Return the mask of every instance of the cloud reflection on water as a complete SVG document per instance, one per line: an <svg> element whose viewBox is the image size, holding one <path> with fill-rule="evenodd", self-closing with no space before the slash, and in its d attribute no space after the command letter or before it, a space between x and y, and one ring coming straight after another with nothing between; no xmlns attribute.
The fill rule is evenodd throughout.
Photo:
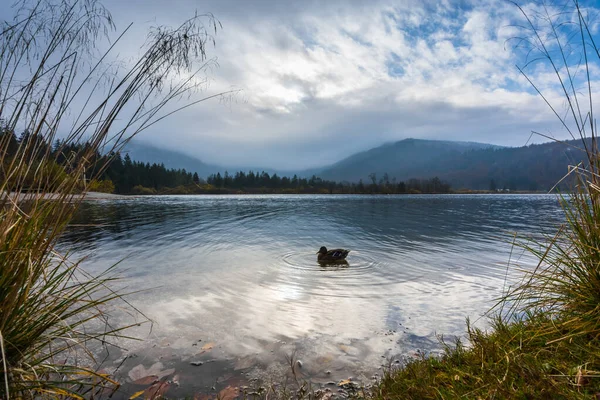
<svg viewBox="0 0 600 400"><path fill-rule="evenodd" d="M126 344L136 352L167 342L177 357L185 361L198 352L190 344L199 338L217 343L222 357L267 357L278 342L286 352L300 347L306 360L316 366L324 355L339 367L371 372L381 364L381 355L403 354L421 346L435 347L436 334L463 335L466 316L476 319L492 305L492 300L502 293L510 247L508 232L549 229L561 214L554 196L267 196L179 197L140 198L132 201L84 204L78 222L103 226L73 228L63 241L79 254L93 253L84 266L97 272L127 255L121 266L128 269L127 285L137 288L158 288L132 296L130 300L157 323L147 341ZM322 245L352 248L347 268L322 268L316 261L315 251ZM525 256L521 263L531 262Z"/></svg>

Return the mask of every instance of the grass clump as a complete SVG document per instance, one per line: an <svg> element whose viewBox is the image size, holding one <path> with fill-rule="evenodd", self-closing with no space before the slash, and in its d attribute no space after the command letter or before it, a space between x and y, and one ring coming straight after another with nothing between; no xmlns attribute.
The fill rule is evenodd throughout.
<svg viewBox="0 0 600 400"><path fill-rule="evenodd" d="M113 306L123 307L138 315L113 286L117 278L112 267L98 275L90 275L66 255L58 253L57 244L87 190L102 186L109 192L111 184L95 182L107 165L98 165L99 155L115 154L133 136L182 108L164 109L183 97L189 100L185 107L203 101L195 97L207 81L198 75L212 64L206 57L206 50L218 25L211 16L194 15L175 29L160 27L151 31L139 58L129 63L109 62L113 48L124 36L105 41L114 29L111 14L96 0L21 0L14 3L14 20L0 21L0 398L95 398L118 385L107 372L98 370L98 354L115 344L132 322L114 326L109 317Z"/></svg>
<svg viewBox="0 0 600 400"><path fill-rule="evenodd" d="M538 263L534 269L523 271L524 279L506 290L506 294L492 311L490 330L484 331L468 326L467 343L459 342L446 347L445 354L439 358L422 356L387 374L373 394L377 399L453 399L458 398L495 399L600 399L600 153L597 142L593 86L600 56L592 28L591 11L582 6L578 0L565 3L528 4L527 10L513 3L522 14L523 37L516 38L519 45L525 45L527 59L520 71L555 114L572 139L579 139L587 161L571 168L568 174L573 185L570 193L559 197L566 220L553 236L541 241L526 240L518 244L537 257ZM556 85L545 88L553 92L549 96L536 86L524 69L531 66L556 76ZM561 94L563 111L551 101Z"/></svg>
<svg viewBox="0 0 600 400"><path fill-rule="evenodd" d="M494 320L489 331L468 327L468 346L459 341L446 346L445 354L439 358L422 355L408 362L401 368L388 372L373 393L375 399L453 399L462 398L485 399L581 399L594 398L595 394L600 392L600 373L592 369L600 360L600 352L591 351L585 340L560 341L549 343L545 337L535 334L553 322L541 316L529 317L508 322L498 318Z"/></svg>

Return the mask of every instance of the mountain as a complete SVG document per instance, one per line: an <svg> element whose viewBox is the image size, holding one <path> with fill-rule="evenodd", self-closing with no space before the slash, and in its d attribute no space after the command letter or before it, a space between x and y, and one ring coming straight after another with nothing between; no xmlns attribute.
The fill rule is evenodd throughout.
<svg viewBox="0 0 600 400"><path fill-rule="evenodd" d="M130 141L125 147L121 154L127 153L132 160L153 164L164 164L166 168L173 169L184 169L189 172L197 172L200 177L205 177L218 171L222 171L223 167L207 164L196 158L180 152L157 147L138 141Z"/></svg>
<svg viewBox="0 0 600 400"><path fill-rule="evenodd" d="M264 171L270 174L276 173L280 176L289 176L308 177L315 175L328 180L356 182L362 179L366 183L370 183L373 176L379 182L387 173L388 180L407 181L412 178L425 179L437 177L451 184L454 189L467 189L486 190L491 187L506 188L513 190L548 190L568 172L568 165L573 165L583 160L583 153L569 146L581 146L580 141L571 141L566 144L554 142L518 147L502 147L484 143L406 139L384 145L352 155L328 167L301 171L287 171L257 168L212 165L180 152L159 148L142 142L132 141L126 146L125 150L133 160L151 163L164 164L167 168L184 169L189 172L197 172L200 176L205 178L218 172L222 174L227 170L231 174L240 171Z"/></svg>
<svg viewBox="0 0 600 400"><path fill-rule="evenodd" d="M444 141L412 139L406 139L393 143L384 145L362 152L353 155L323 169L320 173L321 178L339 181L348 181L369 180L369 174L374 173L380 177L385 173L400 180L423 177L430 175L432 161L460 155L468 151L499 147L489 144L470 142Z"/></svg>
<svg viewBox="0 0 600 400"><path fill-rule="evenodd" d="M126 152L132 160L153 164L164 164L167 169L186 169L187 172L197 172L200 177L205 178L212 174L220 173L223 174L226 170L230 173L234 173L238 171L255 171L266 172L272 175L276 173L280 176L292 176L296 174L299 177L309 177L314 174L318 174L319 169L302 170L304 171L292 170L288 171L269 168L262 168L239 166L222 166L205 163L196 157L190 156L181 152L157 147L137 140L132 140L127 144L122 152L123 156Z"/></svg>
<svg viewBox="0 0 600 400"><path fill-rule="evenodd" d="M361 179L366 182L370 182L373 173L378 181L387 173L390 180L405 181L412 178L424 179L436 176L450 183L453 188L488 189L492 186L517 190L548 190L568 172L568 166L582 161L584 154L567 145L581 146L580 142L574 141L563 144L555 142L518 147L503 147L479 143L407 139L386 145L353 155L321 171L320 176L324 179L355 182Z"/></svg>

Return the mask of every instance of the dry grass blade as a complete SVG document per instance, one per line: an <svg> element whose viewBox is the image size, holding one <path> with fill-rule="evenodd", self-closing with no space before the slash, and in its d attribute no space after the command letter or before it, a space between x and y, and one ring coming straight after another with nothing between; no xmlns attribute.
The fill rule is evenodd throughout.
<svg viewBox="0 0 600 400"><path fill-rule="evenodd" d="M108 375L94 371L94 347L106 346L122 337L127 326L113 327L108 320L107 306L125 299L112 288L118 278L114 267L97 276L86 274L77 263L56 253L56 245L92 181L100 175L127 140L173 112L160 113L170 104L185 97L188 105L204 100L193 97L203 89L201 73L213 63L207 59L207 48L219 23L210 15L196 15L174 29L163 27L151 32L140 59L119 70L106 66L116 42L111 42L106 53L98 54L98 42L110 36L115 29L110 13L95 0L22 0L15 3L15 20L2 22L0 29L0 246L0 319L1 376L0 398L35 398L45 396L82 398L82 393L94 393L118 384Z"/></svg>

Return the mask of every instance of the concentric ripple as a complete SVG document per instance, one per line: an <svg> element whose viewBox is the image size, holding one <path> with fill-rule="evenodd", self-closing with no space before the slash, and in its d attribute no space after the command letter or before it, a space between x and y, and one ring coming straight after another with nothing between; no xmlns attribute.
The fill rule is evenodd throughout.
<svg viewBox="0 0 600 400"><path fill-rule="evenodd" d="M388 264L384 261L375 259L373 253L362 251L351 251L346 262L326 263L318 263L315 252L301 251L294 251L282 255L280 260L270 263L269 269L278 272L278 281L292 282L296 285L301 287L303 292L311 295L345 297L360 296L364 297L373 296L376 292L368 289L369 287L385 285L387 279L381 279L386 275L385 270L389 271Z"/></svg>
<svg viewBox="0 0 600 400"><path fill-rule="evenodd" d="M308 271L308 273L328 271L334 270L345 271L352 276L363 275L381 267L383 263L375 259L373 254L360 251L351 251L347 259L341 262L335 262L323 263L317 262L317 258L316 254L297 251L282 254L280 263L276 263L281 267L288 268L294 271Z"/></svg>
<svg viewBox="0 0 600 400"><path fill-rule="evenodd" d="M130 300L158 323L152 334L175 337L184 342L200 337L221 343L235 356L282 338L292 342L311 336L329 338L321 346L336 346L335 340L362 341L374 351L388 348L387 337L375 345L371 338L384 330L409 329L415 340L434 339L436 333L461 334L466 316L478 317L486 310L514 272L506 268L510 257L523 268L532 263L531 258L510 248L512 233L548 231L560 220L560 208L554 196L182 196L146 197L128 201L85 203L62 244L77 256L89 255L83 266L94 271L100 271L120 260L129 286L138 289L157 288L134 295ZM320 265L316 253L321 246L351 249L346 264ZM410 339L403 339L403 345L411 346Z"/></svg>

